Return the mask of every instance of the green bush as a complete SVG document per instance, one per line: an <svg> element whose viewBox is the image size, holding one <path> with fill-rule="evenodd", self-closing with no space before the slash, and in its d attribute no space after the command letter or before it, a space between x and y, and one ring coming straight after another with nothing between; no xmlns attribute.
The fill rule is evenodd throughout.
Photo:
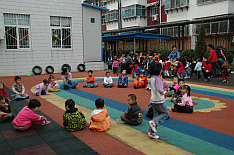
<svg viewBox="0 0 234 155"><path fill-rule="evenodd" d="M166 49L160 49L162 50L158 50L156 51L157 55L159 52L161 55L162 60L166 60L164 59L168 58L169 54L170 56L171 51Z"/></svg>
<svg viewBox="0 0 234 155"><path fill-rule="evenodd" d="M184 60L188 59L186 60L192 61L192 58L196 57L195 56L195 51L192 49L187 49L183 51L180 53L180 58L184 59Z"/></svg>
<svg viewBox="0 0 234 155"><path fill-rule="evenodd" d="M198 37L196 42L195 53L195 57L197 58L201 58L202 60L202 56L203 57L207 50L207 46L205 38L206 38L206 33L205 28L203 22L200 28Z"/></svg>

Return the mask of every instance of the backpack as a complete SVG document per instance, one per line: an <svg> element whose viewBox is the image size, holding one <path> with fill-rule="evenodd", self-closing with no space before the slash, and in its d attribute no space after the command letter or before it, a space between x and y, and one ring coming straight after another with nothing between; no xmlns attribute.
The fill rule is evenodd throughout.
<svg viewBox="0 0 234 155"><path fill-rule="evenodd" d="M215 50L216 52L217 58L223 58L223 57L221 53L220 49Z"/></svg>

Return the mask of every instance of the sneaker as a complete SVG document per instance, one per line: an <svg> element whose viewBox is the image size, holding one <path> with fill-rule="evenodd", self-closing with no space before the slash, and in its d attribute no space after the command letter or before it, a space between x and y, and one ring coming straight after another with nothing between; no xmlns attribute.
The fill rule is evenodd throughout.
<svg viewBox="0 0 234 155"><path fill-rule="evenodd" d="M136 89L139 87L135 84L134 87Z"/></svg>
<svg viewBox="0 0 234 155"><path fill-rule="evenodd" d="M147 135L152 138L155 139L159 139L159 135L158 137L155 133L148 132Z"/></svg>
<svg viewBox="0 0 234 155"><path fill-rule="evenodd" d="M224 83L228 81L224 80L221 82Z"/></svg>
<svg viewBox="0 0 234 155"><path fill-rule="evenodd" d="M87 87L85 86L87 85L83 85L83 88Z"/></svg>
<svg viewBox="0 0 234 155"><path fill-rule="evenodd" d="M147 90L149 90L148 86L146 89Z"/></svg>
<svg viewBox="0 0 234 155"><path fill-rule="evenodd" d="M151 88L148 89L151 90Z"/></svg>
<svg viewBox="0 0 234 155"><path fill-rule="evenodd" d="M52 122L45 120L47 121L40 125L44 125L43 126L51 123Z"/></svg>
<svg viewBox="0 0 234 155"><path fill-rule="evenodd" d="M151 129L155 134L157 131L157 126L154 122L153 120L152 120L148 122L150 127L151 127Z"/></svg>
<svg viewBox="0 0 234 155"><path fill-rule="evenodd" d="M188 79L188 77L183 78L186 79Z"/></svg>
<svg viewBox="0 0 234 155"><path fill-rule="evenodd" d="M119 124L125 124L127 122L120 120L122 119L118 119L115 121Z"/></svg>
<svg viewBox="0 0 234 155"><path fill-rule="evenodd" d="M229 81L226 81L227 84Z"/></svg>

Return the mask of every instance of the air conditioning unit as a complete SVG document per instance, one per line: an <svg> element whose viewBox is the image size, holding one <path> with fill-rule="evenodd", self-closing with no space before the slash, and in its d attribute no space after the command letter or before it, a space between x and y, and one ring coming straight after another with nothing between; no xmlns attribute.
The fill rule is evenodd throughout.
<svg viewBox="0 0 234 155"><path fill-rule="evenodd" d="M3 27L0 27L0 40L3 40L4 38L4 31Z"/></svg>
<svg viewBox="0 0 234 155"><path fill-rule="evenodd" d="M152 15L152 20L154 21L158 21L159 17L158 19L158 14L154 15Z"/></svg>

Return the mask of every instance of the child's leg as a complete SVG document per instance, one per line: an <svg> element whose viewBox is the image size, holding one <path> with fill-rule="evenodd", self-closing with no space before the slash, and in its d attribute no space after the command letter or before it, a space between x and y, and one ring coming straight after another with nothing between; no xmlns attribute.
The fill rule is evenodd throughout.
<svg viewBox="0 0 234 155"><path fill-rule="evenodd" d="M76 81L72 82L70 87L73 89L75 89L78 84L78 83L79 82Z"/></svg>
<svg viewBox="0 0 234 155"><path fill-rule="evenodd" d="M58 86L54 88L54 90L55 92L60 91L59 86Z"/></svg>
<svg viewBox="0 0 234 155"><path fill-rule="evenodd" d="M19 126L16 126L14 123L13 125L15 129L23 131L28 129L31 125L31 124L26 125L28 126L21 126L23 127Z"/></svg>
<svg viewBox="0 0 234 155"><path fill-rule="evenodd" d="M108 84L107 83L103 83L104 86L107 87L108 87Z"/></svg>
<svg viewBox="0 0 234 155"><path fill-rule="evenodd" d="M93 87L98 87L98 84L97 83L93 83Z"/></svg>
<svg viewBox="0 0 234 155"><path fill-rule="evenodd" d="M145 85L144 81L139 81L138 83L138 87L142 88L146 86Z"/></svg>
<svg viewBox="0 0 234 155"><path fill-rule="evenodd" d="M115 83L111 83L110 86L110 87L114 86Z"/></svg>
<svg viewBox="0 0 234 155"><path fill-rule="evenodd" d="M46 91L44 90L42 90L41 93L41 95L46 95Z"/></svg>

